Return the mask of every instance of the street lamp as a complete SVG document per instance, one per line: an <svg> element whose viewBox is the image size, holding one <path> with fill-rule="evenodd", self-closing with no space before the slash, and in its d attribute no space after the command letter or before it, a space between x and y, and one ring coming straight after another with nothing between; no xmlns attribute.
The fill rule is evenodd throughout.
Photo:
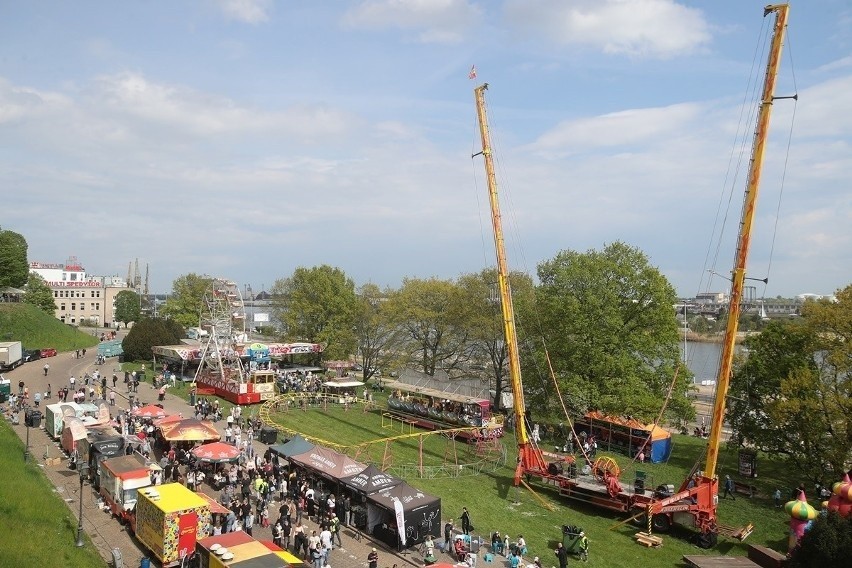
<svg viewBox="0 0 852 568"><path fill-rule="evenodd" d="M80 485L78 522L76 542L76 547L80 548L84 546L83 536L83 490L84 482L88 469L88 464L84 462L81 456L78 456L77 462L77 468L79 476Z"/></svg>

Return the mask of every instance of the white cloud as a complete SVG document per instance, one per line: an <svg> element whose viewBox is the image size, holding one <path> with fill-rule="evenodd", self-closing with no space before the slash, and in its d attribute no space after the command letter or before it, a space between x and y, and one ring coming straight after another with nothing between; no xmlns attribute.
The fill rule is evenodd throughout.
<svg viewBox="0 0 852 568"><path fill-rule="evenodd" d="M608 53L661 58L668 58L687 54L703 48L711 40L710 27L700 10L688 7L671 0L577 0L569 2L562 0L506 0L505 15L508 24L524 36L532 38L543 36L551 42L568 46L585 46Z"/></svg>
<svg viewBox="0 0 852 568"><path fill-rule="evenodd" d="M268 12L270 7L270 0L219 0L219 4L221 9L228 18L247 23L253 24L257 24L265 22L269 20Z"/></svg>
<svg viewBox="0 0 852 568"><path fill-rule="evenodd" d="M357 29L376 30L393 29L412 30L418 32L417 38L420 42L449 44L460 42L468 31L478 23L484 14L482 8L468 0L365 0L345 14L343 22L348 26Z"/></svg>
<svg viewBox="0 0 852 568"><path fill-rule="evenodd" d="M565 121L543 134L530 146L531 150L558 153L567 152L572 153L588 151L592 149L633 145L639 143L654 143L683 131L685 127L698 116L702 109L699 105L688 103L658 108L633 109L616 112L594 117Z"/></svg>

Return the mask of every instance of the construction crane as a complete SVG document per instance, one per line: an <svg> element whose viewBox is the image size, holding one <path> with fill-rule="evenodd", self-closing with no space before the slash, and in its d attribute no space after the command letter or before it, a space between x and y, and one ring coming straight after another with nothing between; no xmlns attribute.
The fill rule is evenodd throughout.
<svg viewBox="0 0 852 568"><path fill-rule="evenodd" d="M545 453L530 440L525 419L525 404L511 291L485 101L486 83L474 89L482 146L480 154L484 158L497 262L498 279L504 334L509 359L509 376L514 398L514 425L518 448L518 460L514 478L515 485L522 483L524 478L536 478L559 489L560 495L611 510L629 513L636 517L644 514L650 531L665 532L675 523L695 528L698 532L696 542L705 549L715 546L719 535L743 540L753 531L753 525L738 528L722 526L717 522L718 482L716 471L726 400L730 379L752 227L778 70L789 8L787 4L778 4L765 7L764 16L774 14L775 22L754 140L732 278L728 320L720 365L704 470L695 472L684 480L676 493L672 486L663 485L653 490L648 490L635 484L632 489L625 489L618 480L619 471L613 460L596 460L588 474L578 472L576 466L565 471L563 458Z"/></svg>

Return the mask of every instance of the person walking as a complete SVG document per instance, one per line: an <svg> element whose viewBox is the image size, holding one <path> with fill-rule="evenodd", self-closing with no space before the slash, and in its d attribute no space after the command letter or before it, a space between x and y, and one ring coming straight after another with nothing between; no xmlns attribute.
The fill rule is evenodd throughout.
<svg viewBox="0 0 852 568"><path fill-rule="evenodd" d="M461 515L462 531L465 535L469 534L472 528L470 520L470 516L468 510L463 506L463 511Z"/></svg>
<svg viewBox="0 0 852 568"><path fill-rule="evenodd" d="M50 365L46 363L43 367L43 370L44 376L47 376L50 368Z"/></svg>
<svg viewBox="0 0 852 568"><path fill-rule="evenodd" d="M726 476L724 487L724 493L723 498L727 498L730 495L733 500L736 500L735 494L735 486L734 482L728 474Z"/></svg>
<svg viewBox="0 0 852 568"><path fill-rule="evenodd" d="M451 539L452 533L454 527L452 518L444 525L444 538L445 540L443 549L445 552L452 553L451 543Z"/></svg>
<svg viewBox="0 0 852 568"><path fill-rule="evenodd" d="M558 560L559 564L559 568L567 568L568 555L567 551L564 547L562 543L560 542L554 552Z"/></svg>

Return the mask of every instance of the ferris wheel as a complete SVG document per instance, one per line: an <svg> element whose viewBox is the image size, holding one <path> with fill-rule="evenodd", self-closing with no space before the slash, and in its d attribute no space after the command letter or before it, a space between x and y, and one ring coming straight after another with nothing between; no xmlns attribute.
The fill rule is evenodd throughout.
<svg viewBox="0 0 852 568"><path fill-rule="evenodd" d="M201 317L201 327L209 333L202 341L201 359L196 375L196 381L199 376L244 382L244 372L237 346L247 342L245 305L238 286L232 281L220 278L214 278L204 296Z"/></svg>

